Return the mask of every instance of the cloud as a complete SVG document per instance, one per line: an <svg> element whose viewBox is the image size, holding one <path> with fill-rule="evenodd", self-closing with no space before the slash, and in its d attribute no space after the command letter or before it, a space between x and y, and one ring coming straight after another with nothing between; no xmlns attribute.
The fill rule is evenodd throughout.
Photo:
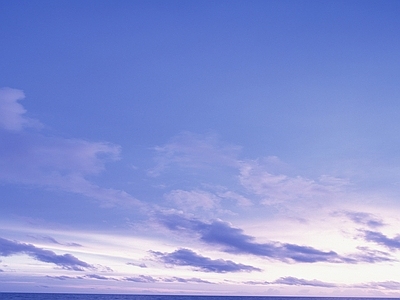
<svg viewBox="0 0 400 300"><path fill-rule="evenodd" d="M45 135L39 132L24 130L33 121L24 117L25 109L16 101L24 97L22 91L9 89L0 89L0 138L2 142L0 146L0 180L12 183L18 183L41 186L62 190L79 194L102 201L104 205L127 204L140 205L139 201L124 191L100 187L87 180L87 176L98 175L105 169L106 162L118 160L120 156L120 147L109 143L101 142L90 142L79 139L68 139Z"/></svg>
<svg viewBox="0 0 400 300"><path fill-rule="evenodd" d="M396 260L392 258L390 254L386 252L376 250L372 250L366 247L357 247L357 249L362 252L361 253L353 254L347 256L347 261L351 263L365 262L366 263L376 263L383 262L396 261Z"/></svg>
<svg viewBox="0 0 400 300"><path fill-rule="evenodd" d="M182 207L186 210L195 210L200 208L205 210L209 210L215 208L218 203L220 199L216 196L210 193L204 191L198 190L190 191L178 190L174 190L165 195L166 200L171 202L178 206L178 207Z"/></svg>
<svg viewBox="0 0 400 300"><path fill-rule="evenodd" d="M230 191L225 191L217 193L218 196L222 198L227 199L235 200L238 206L250 206L253 204L250 200L243 196L237 193Z"/></svg>
<svg viewBox="0 0 400 300"><path fill-rule="evenodd" d="M225 205L231 207L233 203L242 207L248 207L252 205L251 201L245 197L232 191L229 191L221 187L216 187L217 191L211 192L198 189L192 190L186 190L176 189L164 194L164 198L176 208L188 212L188 211L197 212L203 211L208 213L218 211L216 212L227 211L221 208Z"/></svg>
<svg viewBox="0 0 400 300"><path fill-rule="evenodd" d="M386 247L390 249L391 250L400 250L400 234L393 238L390 238L383 234L379 232L374 231L370 231L366 230L368 231L363 231L364 235L364 238L366 241L373 242Z"/></svg>
<svg viewBox="0 0 400 300"><path fill-rule="evenodd" d="M337 287L337 285L332 283L325 282L317 280L311 280L301 279L288 276L290 277L282 277L278 279L271 283L278 284L291 285L302 286L306 286L325 287L329 287L327 288L333 287Z"/></svg>
<svg viewBox="0 0 400 300"><path fill-rule="evenodd" d="M166 278L162 279L163 282L167 282L170 283L174 282L185 283L199 283L214 284L214 283L207 281L204 280L199 278L189 278L189 279L178 277L172 277L170 278Z"/></svg>
<svg viewBox="0 0 400 300"><path fill-rule="evenodd" d="M135 266L142 268L147 268L147 265L143 263L138 263L128 262L125 264Z"/></svg>
<svg viewBox="0 0 400 300"><path fill-rule="evenodd" d="M360 284L356 284L352 286L354 287L361 288L383 289L388 290L400 290L400 282L394 281L385 281L381 282L372 282Z"/></svg>
<svg viewBox="0 0 400 300"><path fill-rule="evenodd" d="M138 275L140 276L132 277L126 277L122 280L127 281L141 283L151 283L158 282L159 280L152 277L153 276Z"/></svg>
<svg viewBox="0 0 400 300"><path fill-rule="evenodd" d="M320 287L327 288L352 288L375 289L396 290L400 290L400 282L393 281L375 282L352 284L347 285L345 284L339 284L333 283L317 280L309 280L289 276L283 277L277 279L273 281L249 281L243 282L244 284L257 285L273 285L278 284L283 285L306 286Z"/></svg>
<svg viewBox="0 0 400 300"><path fill-rule="evenodd" d="M77 243L61 243L55 239L49 236L38 236L28 235L28 236L33 238L37 240L41 240L52 243L53 244L68 246L75 247L82 247L82 245Z"/></svg>
<svg viewBox="0 0 400 300"><path fill-rule="evenodd" d="M0 256L9 256L17 254L25 254L39 261L47 263L51 263L59 266L64 269L69 270L82 271L86 269L94 269L94 266L82 261L70 254L58 255L52 251L39 248L34 246L34 245L16 242L1 238L0 239Z"/></svg>
<svg viewBox="0 0 400 300"><path fill-rule="evenodd" d="M199 278L185 278L177 277L155 278L152 276L145 275L141 275L129 277L124 277L120 279L116 278L103 276L95 274L89 274L82 276L45 276L48 278L64 281L65 280L74 280L78 279L80 280L91 279L111 281L120 281L140 283L153 283L157 282L174 283L202 283L213 284L212 282L206 281Z"/></svg>
<svg viewBox="0 0 400 300"><path fill-rule="evenodd" d="M39 127L41 126L40 122L29 118L25 116L26 111L22 105L17 101L24 99L25 97L24 93L20 90L8 88L0 88L0 127L6 130L15 131L19 131L26 127Z"/></svg>
<svg viewBox="0 0 400 300"><path fill-rule="evenodd" d="M63 276L45 276L48 278L60 280L65 281L63 280L76 279L80 279L80 276L79 278L75 277L62 275Z"/></svg>
<svg viewBox="0 0 400 300"><path fill-rule="evenodd" d="M151 253L164 263L168 265L189 266L193 267L197 270L208 272L222 273L233 272L242 272L261 271L261 269L257 268L247 265L234 263L233 261L228 260L218 259L214 260L197 254L191 250L187 249L180 249L170 253L164 253L151 251Z"/></svg>
<svg viewBox="0 0 400 300"><path fill-rule="evenodd" d="M281 174L273 174L266 170L265 166L257 161L241 161L239 169L239 179L241 184L252 193L262 197L264 204L273 204L291 201L292 203L297 202L300 200L319 200L323 198L325 199L339 193L347 183L347 182L341 179L328 176L323 176L317 181L299 176L293 177Z"/></svg>
<svg viewBox="0 0 400 300"><path fill-rule="evenodd" d="M155 159L156 165L153 169L149 170L148 175L153 176L158 176L167 169L172 166L177 166L183 168L198 168L202 169L217 166L237 166L237 156L240 151L240 147L224 144L219 141L216 135L198 135L188 132L183 132L165 145L154 148L156 155Z"/></svg>
<svg viewBox="0 0 400 300"><path fill-rule="evenodd" d="M178 231L188 231L194 233L204 242L214 245L222 246L223 250L230 253L249 254L287 262L291 261L296 262L312 263L317 262L344 262L345 260L333 251L322 251L311 247L292 244L288 244L276 242L264 243L255 243L255 238L244 234L242 229L232 227L227 223L220 221L214 221L210 223L206 223L196 219L190 219L178 214L165 214L159 216L159 221L166 227L171 230Z"/></svg>
<svg viewBox="0 0 400 300"><path fill-rule="evenodd" d="M103 276L95 274L88 274L83 277L91 279L106 280L117 280L117 279L110 277Z"/></svg>
<svg viewBox="0 0 400 300"><path fill-rule="evenodd" d="M339 285L332 283L316 280L308 280L289 276L287 277L283 277L279 278L274 281L270 282L266 281L248 281L244 282L245 284L258 285L267 285L276 284L285 285L306 286L323 287L327 288L331 288L338 287Z"/></svg>
<svg viewBox="0 0 400 300"><path fill-rule="evenodd" d="M305 203L298 200L313 200L318 203L340 196L346 189L349 184L347 180L326 175L321 176L316 180L300 176L290 176L278 173L284 169L277 156L254 160L242 159L238 156L242 148L219 141L216 135L196 135L192 133L186 132L179 135L166 144L155 148L156 156L155 155L156 166L148 172L150 176L157 176L173 168L186 172L190 169L197 171L193 175L201 174L202 170L213 171L213 175L223 170L224 175L228 173L226 178L238 180L241 186L245 188L246 192L257 196L266 205L288 202L292 204ZM232 193L219 193L218 197L236 200L239 205L251 205L251 201L242 196Z"/></svg>
<svg viewBox="0 0 400 300"><path fill-rule="evenodd" d="M371 228L381 227L385 225L383 221L375 216L371 214L362 212L345 211L343 212L339 212L334 214L343 214L349 218L349 219L358 224L367 226Z"/></svg>
<svg viewBox="0 0 400 300"><path fill-rule="evenodd" d="M273 241L266 243L256 243L254 237L244 234L242 229L232 227L229 223L223 222L218 220L208 223L192 218L185 217L183 214L169 213L171 214L159 214L159 222L165 227L173 231L188 232L207 244L216 245L221 247L223 251L230 253L243 254L249 254L285 262L310 263L324 262L333 263L347 263L351 264L364 263L377 263L382 262L395 261L389 253L373 250L363 247L358 248L359 252L345 255L340 255L333 251L324 251L308 246L277 242ZM390 240L388 244L393 245L397 241Z"/></svg>

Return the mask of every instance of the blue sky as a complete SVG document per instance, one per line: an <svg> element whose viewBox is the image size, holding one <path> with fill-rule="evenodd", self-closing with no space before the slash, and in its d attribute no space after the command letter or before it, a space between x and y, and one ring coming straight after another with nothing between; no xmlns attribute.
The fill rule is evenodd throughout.
<svg viewBox="0 0 400 300"><path fill-rule="evenodd" d="M396 1L10 1L0 1L0 290L34 292L208 294L347 296L377 296L400 297L400 203L399 75L400 63L400 3Z"/></svg>

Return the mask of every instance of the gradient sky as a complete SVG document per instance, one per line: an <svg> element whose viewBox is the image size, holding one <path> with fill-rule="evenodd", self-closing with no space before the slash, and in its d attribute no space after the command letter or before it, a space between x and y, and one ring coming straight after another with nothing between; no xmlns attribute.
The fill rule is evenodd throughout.
<svg viewBox="0 0 400 300"><path fill-rule="evenodd" d="M0 0L0 291L102 293L130 293L352 296L400 297L400 17L400 1L311 1L293 0L271 1L150 1L46 1Z"/></svg>

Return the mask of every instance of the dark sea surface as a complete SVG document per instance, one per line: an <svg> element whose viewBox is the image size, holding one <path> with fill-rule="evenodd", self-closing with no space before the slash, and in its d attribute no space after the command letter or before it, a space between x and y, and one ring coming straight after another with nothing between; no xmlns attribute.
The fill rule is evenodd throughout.
<svg viewBox="0 0 400 300"><path fill-rule="evenodd" d="M124 295L102 294L64 294L56 293L58 294L46 293L0 293L0 300L74 300L175 300L219 300L372 300L377 299L375 300L396 299L394 298L373 298L339 297L274 297L252 296L184 296L162 295Z"/></svg>

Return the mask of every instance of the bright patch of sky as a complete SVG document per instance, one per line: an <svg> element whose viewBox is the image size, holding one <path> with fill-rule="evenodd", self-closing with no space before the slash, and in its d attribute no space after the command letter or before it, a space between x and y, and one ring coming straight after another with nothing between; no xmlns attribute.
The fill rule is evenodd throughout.
<svg viewBox="0 0 400 300"><path fill-rule="evenodd" d="M0 1L0 235L0 291L255 295L400 296L400 203L400 138L400 81L400 1L390 1L4 1Z"/></svg>

